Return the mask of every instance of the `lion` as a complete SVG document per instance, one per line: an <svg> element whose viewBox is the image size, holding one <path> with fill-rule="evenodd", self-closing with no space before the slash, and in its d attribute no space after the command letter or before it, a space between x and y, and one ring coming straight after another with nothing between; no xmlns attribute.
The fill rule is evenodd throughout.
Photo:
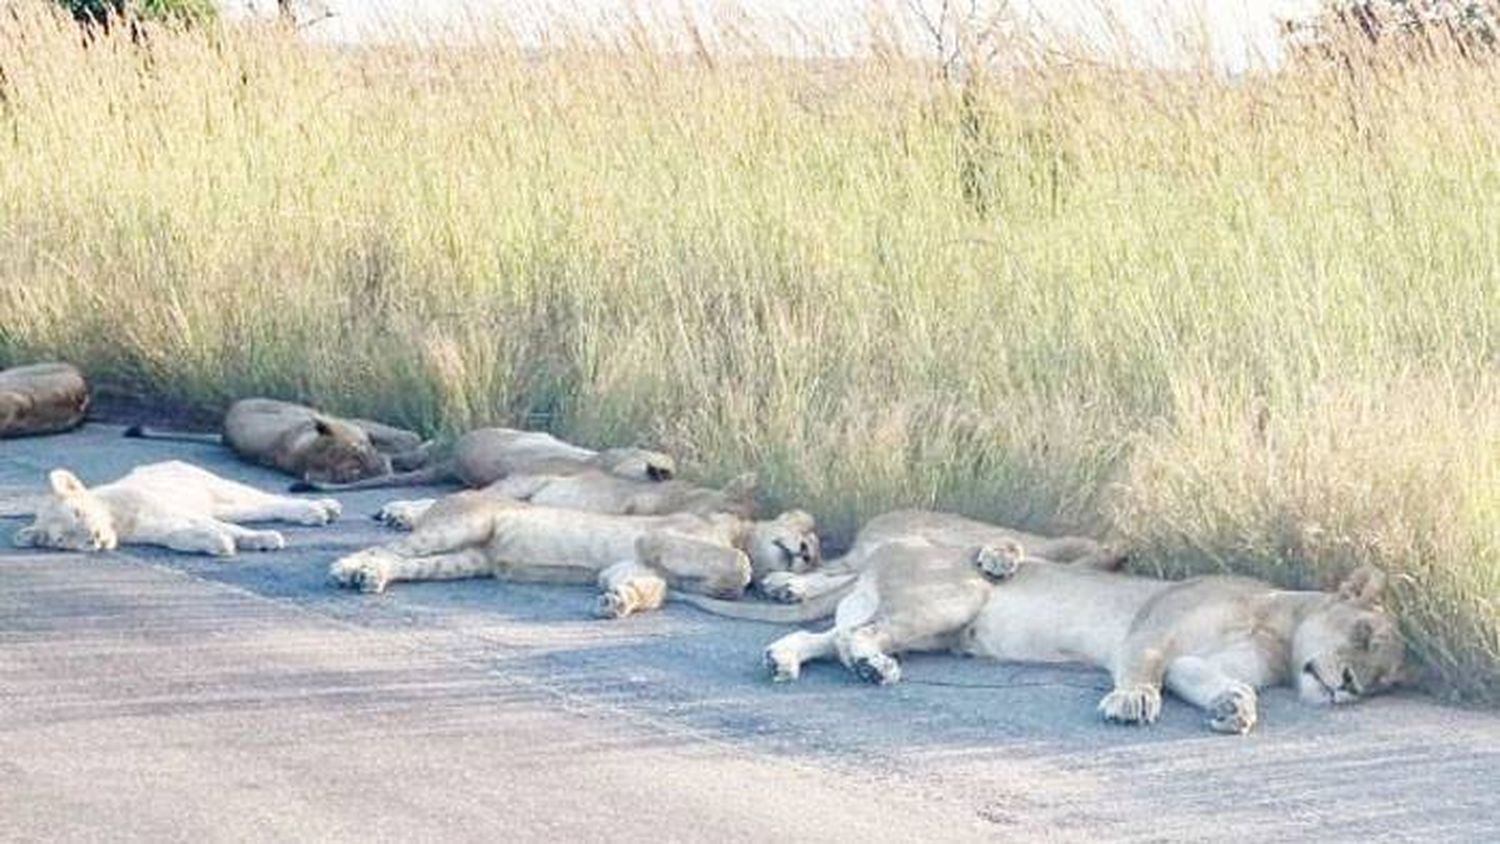
<svg viewBox="0 0 1500 844"><path fill-rule="evenodd" d="M756 478L751 472L732 479L724 489L709 488L680 480L643 481L595 469L588 469L573 475L512 475L496 481L476 492L501 498L525 501L542 506L618 515L663 515L673 513L694 513L702 515L724 513L749 519L754 515ZM436 503L436 499L395 500L382 507L373 518L397 529L409 530Z"/></svg>
<svg viewBox="0 0 1500 844"><path fill-rule="evenodd" d="M1405 682L1405 646L1394 618L1378 604L1385 576L1369 566L1352 573L1335 594L1278 589L1260 581L1230 576L1209 576L1173 582L1024 557L1017 548L956 549L909 538L878 547L857 582L837 605L834 626L823 633L795 632L770 644L764 656L774 680L794 680L807 660L835 657L871 683L889 684L901 678L897 653L945 650L1009 661L1082 662L1111 671L1114 687L1097 706L1105 721L1148 725L1159 717L1163 687L1207 713L1209 727L1223 733L1246 734L1258 721L1257 688L1293 685L1305 702L1344 705Z"/></svg>
<svg viewBox="0 0 1500 844"><path fill-rule="evenodd" d="M754 521L724 513L641 516L602 514L542 506L473 490L444 497L419 519L412 534L394 542L348 555L331 565L328 578L336 585L380 593L392 582L483 577L525 582L597 583L603 591L596 610L602 617L619 618L660 607L671 589L728 599L741 597L749 586L774 572L811 570L822 558L813 518L802 511L788 511L771 520Z"/></svg>
<svg viewBox="0 0 1500 844"><path fill-rule="evenodd" d="M241 550L268 551L285 548L285 538L276 531L247 529L234 522L279 521L307 525L326 525L340 517L341 505L332 499L308 500L267 494L251 487L224 479L196 466L178 460L140 466L117 480L91 489L67 469L54 469L49 475L50 493L37 504L34 523L17 531L13 540L17 546L84 552L113 550L122 544L158 545L182 552L228 557Z"/></svg>
<svg viewBox="0 0 1500 844"><path fill-rule="evenodd" d="M90 402L90 386L77 368L65 363L42 363L0 371L0 438L59 433L76 428L84 421Z"/></svg>
<svg viewBox="0 0 1500 844"><path fill-rule="evenodd" d="M676 474L676 462L668 455L640 448L615 448L597 451L569 443L543 432L494 427L472 430L454 442L450 459L407 472L371 478L352 483L311 482L295 485L292 491L347 491L373 488L457 482L471 489L483 488L505 478L524 476L535 478L564 477L597 471L633 481L654 482L671 480Z"/></svg>
<svg viewBox="0 0 1500 844"><path fill-rule="evenodd" d="M1017 543L1036 555L1050 560L1106 570L1116 570L1125 563L1125 555L1109 545L1081 536L1045 537L941 511L908 509L888 512L872 518L861 528L847 553L806 574L788 572L772 575L765 585L766 596L783 603L808 604L808 611L790 611L777 607L745 609L719 608L731 613L753 613L756 621L802 622L824 617L850 588L878 549L893 541L917 539L940 546L959 548Z"/></svg>
<svg viewBox="0 0 1500 844"><path fill-rule="evenodd" d="M222 439L213 435L163 434L136 425L125 432L127 437L223 442L241 459L284 472L311 484L344 483L391 476L393 472L415 470L427 462L429 446L417 433L368 420L339 418L299 404L264 398L246 398L232 403L223 420Z"/></svg>

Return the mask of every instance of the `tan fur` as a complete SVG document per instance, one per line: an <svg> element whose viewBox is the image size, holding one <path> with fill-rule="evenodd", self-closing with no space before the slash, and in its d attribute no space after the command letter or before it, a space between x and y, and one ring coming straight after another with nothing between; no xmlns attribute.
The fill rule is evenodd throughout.
<svg viewBox="0 0 1500 844"><path fill-rule="evenodd" d="M392 581L487 577L528 582L598 583L603 591L600 614L614 618L659 607L669 587L727 598L739 597L749 585L775 572L808 570L821 561L812 517L794 510L769 521L751 521L725 513L642 516L596 514L535 505L482 491L468 491L443 498L419 519L412 534L395 542L347 556L329 568L332 583L379 592Z"/></svg>
<svg viewBox="0 0 1500 844"><path fill-rule="evenodd" d="M638 448L617 448L597 451L565 442L547 433L506 428L482 428L466 433L454 443L451 458L443 464L416 471L352 483L317 483L314 487L328 492L391 486L403 486L457 481L472 489L479 489L506 478L560 478L596 472L639 483L668 481L676 475L675 461L667 454Z"/></svg>
<svg viewBox="0 0 1500 844"><path fill-rule="evenodd" d="M888 684L900 678L898 653L927 650L950 650L1004 660L1054 662L1081 661L1111 671L1115 688L1100 702L1099 712L1112 723L1151 723L1159 716L1163 686L1208 713L1212 729L1243 734L1258 720L1256 688L1290 684L1310 703L1346 703L1388 688L1404 678L1405 648L1393 618L1376 603L1383 580L1374 570L1358 571L1338 594L1280 590L1255 580L1218 576L1172 583L1029 558L1009 571L981 580L976 553L907 539L877 547L852 590L838 605L833 628L823 633L797 632L770 645L765 658L776 680L795 680L806 660L836 657L865 679Z"/></svg>
<svg viewBox="0 0 1500 844"><path fill-rule="evenodd" d="M342 483L391 475L394 460L411 469L423 460L421 437L415 433L368 420L337 418L299 404L253 397L235 402L226 414L223 429L224 442L242 459L276 469L307 481Z"/></svg>
<svg viewBox="0 0 1500 844"><path fill-rule="evenodd" d="M276 550L285 547L285 539L275 531L247 530L234 522L280 521L309 525L326 525L340 516L340 505L331 499L307 500L273 495L219 477L189 464L173 461L138 467L114 482L89 489L74 474L59 468L49 475L51 492L38 503L33 524L15 533L15 545L85 552L111 550L122 544L159 545L185 552L230 556L241 550Z"/></svg>
<svg viewBox="0 0 1500 844"><path fill-rule="evenodd" d="M795 606L768 606L749 604L721 604L705 599L682 595L685 602L727 617L782 623L803 623L831 615L839 600L849 592L876 552L890 542L915 541L959 551L972 551L980 546L1003 547L1016 543L1037 557L1103 570L1115 570L1123 565L1125 556L1118 550L1087 537L1045 537L944 512L919 510L898 510L875 516L861 528L847 553L809 573L780 573L769 576L762 588L768 599Z"/></svg>
<svg viewBox="0 0 1500 844"><path fill-rule="evenodd" d="M90 402L89 386L80 372L72 366L64 363L43 363L0 371L0 438L58 433L75 428L83 422Z"/></svg>
<svg viewBox="0 0 1500 844"><path fill-rule="evenodd" d="M722 512L748 519L754 514L754 475L742 475L722 490L698 486L681 480L643 481L591 468L572 475L513 475L496 481L477 493L505 499L520 500L547 507L620 515L663 515L673 513L693 513L704 515ZM436 499L415 499L390 502L376 514L376 520L397 528L408 530L436 503Z"/></svg>

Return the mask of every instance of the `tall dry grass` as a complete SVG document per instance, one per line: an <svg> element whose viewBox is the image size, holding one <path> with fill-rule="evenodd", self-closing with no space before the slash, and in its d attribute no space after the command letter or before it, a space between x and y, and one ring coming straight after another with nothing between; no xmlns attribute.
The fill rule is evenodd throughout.
<svg viewBox="0 0 1500 844"><path fill-rule="evenodd" d="M1393 599L1439 690L1475 701L1500 699L1500 102L1494 65L1453 60L1320 63L1232 84L1198 76L1068 66L945 82L920 65L889 59L839 64L576 49L529 56L500 46L352 51L305 46L274 27L147 32L84 45L74 27L25 3L0 18L0 363L57 355L171 398L216 405L249 393L285 396L437 431L496 422L536 424L587 443L649 443L678 453L696 476L712 481L756 469L773 504L800 504L845 538L867 516L894 505L944 507L1041 531L1089 530L1127 540L1146 569L1248 571L1289 585L1324 585L1361 561L1395 572Z"/></svg>

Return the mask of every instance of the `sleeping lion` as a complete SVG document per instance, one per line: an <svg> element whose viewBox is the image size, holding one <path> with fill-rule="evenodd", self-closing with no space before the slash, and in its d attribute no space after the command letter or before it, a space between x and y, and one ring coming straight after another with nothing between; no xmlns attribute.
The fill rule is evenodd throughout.
<svg viewBox="0 0 1500 844"><path fill-rule="evenodd" d="M136 425L125 432L126 437L222 442L243 460L278 470L309 482L343 483L389 476L395 471L412 470L426 462L428 445L414 432L363 419L347 419L329 415L303 405L266 398L250 398L234 402L225 415L222 436L160 433Z"/></svg>
<svg viewBox="0 0 1500 844"><path fill-rule="evenodd" d="M653 482L670 480L676 473L676 462L668 455L640 448L615 448L597 451L566 442L546 433L498 427L475 429L458 438L448 460L407 472L370 478L353 483L312 481L294 487L294 491L344 491L382 487L423 485L456 481L471 489L478 489L511 477L554 478L597 472L632 481Z"/></svg>
<svg viewBox="0 0 1500 844"><path fill-rule="evenodd" d="M276 531L247 529L234 522L280 521L306 525L325 525L339 517L341 505L332 499L307 500L267 494L246 485L224 479L198 467L177 460L138 467L116 481L89 489L71 471L56 469L49 474L50 492L36 505L34 523L17 531L13 540L17 546L87 552L112 550L122 544L158 545L184 552L230 557L240 550L271 551L285 547L284 537Z"/></svg>
<svg viewBox="0 0 1500 844"><path fill-rule="evenodd" d="M89 387L81 373L71 365L60 363L45 363L0 370L0 438L65 432L80 425L84 420L90 401Z"/></svg>
<svg viewBox="0 0 1500 844"><path fill-rule="evenodd" d="M1218 575L1171 582L1022 557L1019 546L960 549L908 538L876 548L862 574L837 605L834 626L823 633L795 632L772 643L764 655L775 680L793 680L807 660L836 657L866 680L884 684L900 680L899 652L946 650L1010 661L1083 662L1110 671L1115 686L1098 705L1102 717L1115 723L1150 724L1159 717L1163 687L1207 713L1209 727L1225 733L1246 733L1257 723L1257 688L1292 685L1304 701L1316 704L1348 704L1404 681L1405 647L1394 618L1378 604L1385 576L1368 566L1353 573L1335 594L1279 589L1251 579Z"/></svg>
<svg viewBox="0 0 1500 844"><path fill-rule="evenodd" d="M332 583L378 593L395 581L491 577L512 581L559 583L597 583L603 591L598 604L599 615L616 618L660 607L672 589L737 599L749 585L777 572L811 570L821 559L812 516L794 510L767 521L752 521L726 513L632 516L591 513L535 505L480 491L468 491L443 498L419 519L412 534L389 544L355 553L333 563L328 574Z"/></svg>

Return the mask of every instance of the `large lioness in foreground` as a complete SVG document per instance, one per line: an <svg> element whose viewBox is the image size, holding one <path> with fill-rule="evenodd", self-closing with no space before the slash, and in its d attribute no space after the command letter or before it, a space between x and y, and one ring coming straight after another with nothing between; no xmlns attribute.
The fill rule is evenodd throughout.
<svg viewBox="0 0 1500 844"><path fill-rule="evenodd" d="M1249 731L1257 721L1257 688L1290 684L1309 703L1347 703L1389 688L1404 678L1405 646L1392 616L1377 604L1385 578L1371 567L1354 572L1336 594L1278 589L1254 580L1219 575L1172 582L1029 559L985 548L961 550L908 539L877 548L854 588L838 604L833 627L823 633L795 632L772 643L764 655L775 680L794 680L807 660L836 657L862 677L877 683L895 682L900 676L896 653L941 649L1011 661L1084 662L1111 671L1114 687L1099 704L1099 712L1111 722L1145 724L1158 719L1163 687L1208 713L1209 726L1224 733Z"/></svg>
<svg viewBox="0 0 1500 844"><path fill-rule="evenodd" d="M600 472L633 481L650 482L671 480L676 474L676 463L669 455L638 448L615 448L598 451L571 444L546 433L506 428L482 428L466 433L455 442L449 459L418 470L350 483L310 483L296 488L339 491L396 486L421 485L456 481L471 489L482 488L506 478L523 476L534 478L563 477L593 472Z"/></svg>
<svg viewBox="0 0 1500 844"><path fill-rule="evenodd" d="M17 531L13 540L16 545L74 551L109 551L124 543L158 545L185 552L231 557L239 550L277 550L286 546L280 532L245 529L234 522L280 521L308 525L328 524L340 516L340 505L331 499L307 500L272 495L220 477L190 464L171 461L138 467L120 479L89 489L71 471L56 469L49 474L51 492L37 504L34 523Z"/></svg>
<svg viewBox="0 0 1500 844"><path fill-rule="evenodd" d="M427 461L427 448L418 434L369 420L339 418L303 405L265 398L249 398L232 403L223 420L222 442L244 460L284 472L310 483L343 483L390 476L393 472L416 469ZM136 425L125 433L131 437L215 440L210 436L156 433Z"/></svg>
<svg viewBox="0 0 1500 844"><path fill-rule="evenodd" d="M471 490L444 498L419 519L412 534L394 542L347 556L330 566L329 578L335 584L377 592L396 581L493 577L506 580L554 583L597 583L604 591L598 606L600 615L617 618L661 606L671 588L724 598L738 598L750 584L776 572L809 570L821 561L813 517L799 511L787 512L770 521L751 521L727 514L677 514L657 516L620 516L544 507Z"/></svg>
<svg viewBox="0 0 1500 844"><path fill-rule="evenodd" d="M45 363L0 370L0 438L55 433L71 430L83 422L90 402L89 386L80 372L73 366L62 363Z"/></svg>

